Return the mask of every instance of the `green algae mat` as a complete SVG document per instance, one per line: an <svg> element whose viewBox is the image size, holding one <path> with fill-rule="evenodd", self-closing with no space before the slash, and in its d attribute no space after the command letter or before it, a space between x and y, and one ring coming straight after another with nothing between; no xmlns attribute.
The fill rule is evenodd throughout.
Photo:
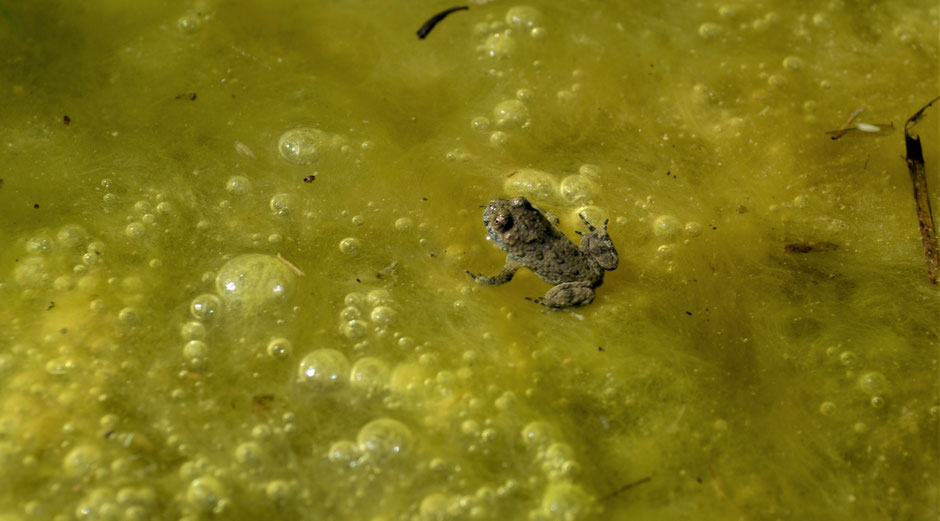
<svg viewBox="0 0 940 521"><path fill-rule="evenodd" d="M431 2L319 1L1 1L0 6L0 507L0 520L364 520L936 520L938 504L938 347L940 292L928 279L904 145L904 122L938 93L938 6L930 2L477 2L435 17L455 5ZM620 258L588 305L554 312L531 301L552 287L525 267L507 285L481 286L467 272L497 274L507 256L483 226L486 203L517 196L557 218L559 232L570 239L605 221ZM933 106L917 125L933 207L940 208L940 108ZM556 269L573 257L541 249Z"/></svg>

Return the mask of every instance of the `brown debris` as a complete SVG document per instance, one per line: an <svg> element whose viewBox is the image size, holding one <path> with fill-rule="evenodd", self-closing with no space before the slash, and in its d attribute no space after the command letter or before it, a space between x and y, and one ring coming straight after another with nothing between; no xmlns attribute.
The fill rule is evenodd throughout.
<svg viewBox="0 0 940 521"><path fill-rule="evenodd" d="M919 136L911 136L914 125L920 121L926 109L938 101L940 97L936 97L925 105L906 121L904 128L906 155L906 160L913 187L916 210L918 217L929 281L933 284L937 284L937 272L940 267L940 256L933 218L928 195L924 158Z"/></svg>

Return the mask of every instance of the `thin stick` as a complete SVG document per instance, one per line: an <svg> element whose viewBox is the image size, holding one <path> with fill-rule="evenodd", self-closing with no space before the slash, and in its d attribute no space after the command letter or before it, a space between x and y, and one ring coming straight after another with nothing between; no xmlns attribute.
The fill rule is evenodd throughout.
<svg viewBox="0 0 940 521"><path fill-rule="evenodd" d="M932 100L915 113L905 124L906 160L913 186L916 208L927 267L928 278L932 284L937 284L937 272L940 267L940 255L927 188L924 157L919 136L912 137L910 132L923 115L925 110L940 99L938 96Z"/></svg>
<svg viewBox="0 0 940 521"><path fill-rule="evenodd" d="M651 476L648 476L633 482L627 484L622 486L616 490L608 494L600 499L600 502L603 502L613 498L626 491L634 487L642 484L647 482L651 480Z"/></svg>

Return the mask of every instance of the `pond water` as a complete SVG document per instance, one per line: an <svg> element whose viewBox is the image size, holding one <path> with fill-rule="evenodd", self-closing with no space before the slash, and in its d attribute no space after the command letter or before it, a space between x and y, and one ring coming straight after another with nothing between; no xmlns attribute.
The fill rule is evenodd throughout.
<svg viewBox="0 0 940 521"><path fill-rule="evenodd" d="M927 275L904 152L903 122L938 93L938 7L932 2L475 2L441 20L423 40L414 32L446 3L357 1L33 2L0 1L0 242L0 520L329 520L846 519L935 519L938 499L938 347L940 296ZM480 287L465 272L497 274L507 256L485 235L482 207L493 198L522 196L557 216L567 237L585 229L577 214L608 226L621 258L589 306L554 313L527 300L551 288L527 269L502 286ZM938 107L919 124L934 209L940 207ZM851 127L836 141L826 132Z"/></svg>

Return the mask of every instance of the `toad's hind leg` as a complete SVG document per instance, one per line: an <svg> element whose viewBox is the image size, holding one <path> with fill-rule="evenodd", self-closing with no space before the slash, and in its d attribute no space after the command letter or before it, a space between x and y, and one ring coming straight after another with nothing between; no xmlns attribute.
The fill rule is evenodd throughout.
<svg viewBox="0 0 940 521"><path fill-rule="evenodd" d="M552 288L541 298L528 298L526 299L536 303L555 310L559 310L571 307L579 307L589 304L594 300L595 292L590 282L568 282L556 285Z"/></svg>

